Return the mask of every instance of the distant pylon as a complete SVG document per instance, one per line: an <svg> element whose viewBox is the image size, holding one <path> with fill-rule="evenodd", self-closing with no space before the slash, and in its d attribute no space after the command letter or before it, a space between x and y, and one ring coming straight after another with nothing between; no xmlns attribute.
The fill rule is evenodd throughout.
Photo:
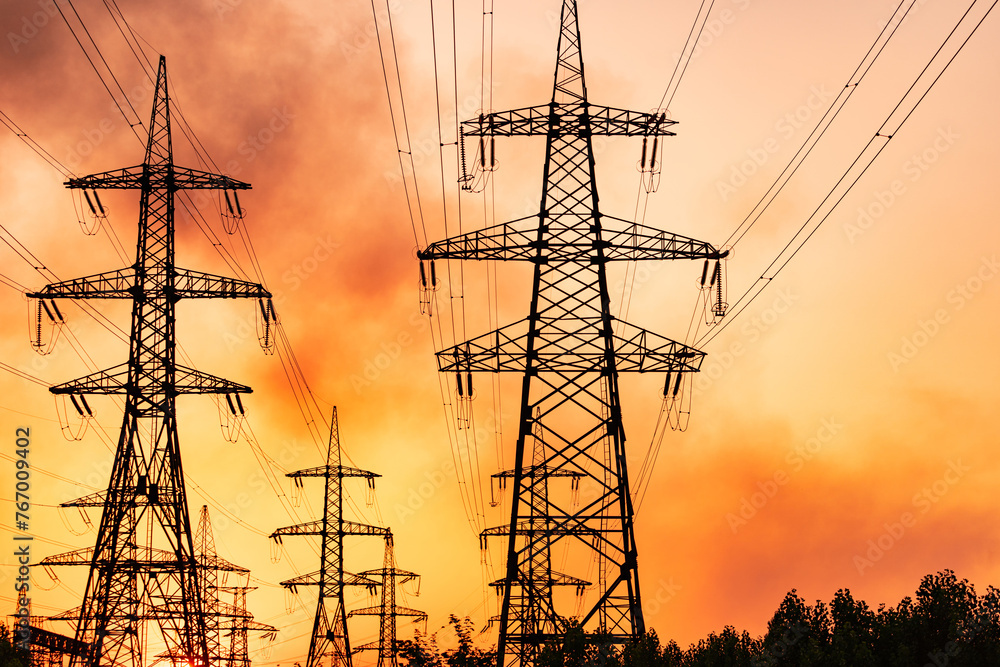
<svg viewBox="0 0 1000 667"><path fill-rule="evenodd" d="M299 586L318 586L319 592L306 667L350 667L352 663L343 593L346 586L364 586L374 589L380 583L362 575L346 573L344 569L343 536L348 535L376 536L389 537L389 529L345 520L343 510L343 478L348 477L363 477L373 489L376 473L343 466L336 406L332 411L330 435L326 465L286 474L300 486L304 477L321 477L325 479L324 514L323 519L276 530L270 537L280 543L282 537L292 535L319 535L322 539L321 567L319 571L284 581L280 584L293 591Z"/></svg>
<svg viewBox="0 0 1000 667"><path fill-rule="evenodd" d="M380 619L379 641L359 646L352 651L378 650L378 660L377 667L398 667L397 621L398 617L413 617L415 622L427 620L427 614L421 611L396 605L396 587L420 576L415 573L396 568L392 535L386 536L383 568L359 572L361 576L377 580L381 583L382 589L380 605L353 610L347 616L364 615L377 615Z"/></svg>
<svg viewBox="0 0 1000 667"><path fill-rule="evenodd" d="M98 497L104 508L90 563L85 595L79 612L59 616L77 619L76 639L90 646L86 658L72 657L71 666L146 667L150 658L143 643L149 621L157 622L170 655L182 657L197 666L209 664L209 653L199 570L195 555L178 438L175 401L177 394L248 394L252 389L175 363L175 305L180 298L270 298L270 293L258 284L176 267L175 262L174 196L179 189L248 189L250 185L221 175L174 166L165 58L161 55L144 160L141 165L68 180L67 187L79 189L140 189L140 213L136 261L131 267L50 285L28 296L40 299L69 298L112 298L132 300L129 362L50 389L51 393L69 395L73 400L85 394L125 395L124 418L107 491ZM81 501L81 506L94 503L93 498Z"/></svg>
<svg viewBox="0 0 1000 667"><path fill-rule="evenodd" d="M461 138L480 137L482 147L499 136L542 136L546 138L542 199L538 215L490 227L434 243L417 254L422 263L441 259L523 261L533 263L533 291L527 318L437 353L439 371L456 375L460 396L473 372L511 372L523 375L509 524L485 530L482 537L503 536L507 544L505 576L497 585L502 591L497 666L533 664L543 644L562 640L569 615L558 610L558 585L585 586L593 567L598 581L578 620L596 641L622 643L645 634L640 597L632 502L629 488L618 378L621 372L659 372L674 378L699 370L704 353L612 317L606 264L616 261L683 259L719 260L726 254L706 243L606 215L598 209L593 136L642 136L645 160L648 139L655 145L674 123L661 112L647 113L594 105L587 98L576 0L563 0L552 99L545 105L485 114L461 124ZM550 478L572 477L582 499L549 487ZM550 562L557 546L567 569L575 569L580 577L555 572Z"/></svg>

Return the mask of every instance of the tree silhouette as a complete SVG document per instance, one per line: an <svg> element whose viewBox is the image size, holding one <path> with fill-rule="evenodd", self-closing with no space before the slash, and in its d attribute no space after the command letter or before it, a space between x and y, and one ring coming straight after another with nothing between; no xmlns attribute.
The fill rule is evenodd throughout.
<svg viewBox="0 0 1000 667"><path fill-rule="evenodd" d="M894 608L881 604L875 612L864 602L855 600L848 589L838 590L829 604L819 600L811 606L792 589L784 598L768 623L764 636L756 638L729 625L682 650L674 640L662 645L654 630L628 644L616 647L599 634L588 634L576 623L570 622L564 639L544 645L534 667L1000 667L1000 590L990 586L981 597L966 579L959 580L951 570L945 570L922 578L914 597L904 597ZM449 621L458 639L458 648L442 652L437 649L436 637L418 634L414 642L406 642L401 656L413 667L494 667L495 653L475 648L472 641L472 625L468 618L461 622L453 615Z"/></svg>

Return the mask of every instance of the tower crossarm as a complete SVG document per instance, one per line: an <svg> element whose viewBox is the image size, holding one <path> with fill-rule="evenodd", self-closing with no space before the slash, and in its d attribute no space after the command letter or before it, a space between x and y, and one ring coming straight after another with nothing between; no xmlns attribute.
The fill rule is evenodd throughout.
<svg viewBox="0 0 1000 667"><path fill-rule="evenodd" d="M460 125L464 136L547 136L551 134L564 136L674 136L667 128L677 123L664 114L633 111L591 104L586 102L562 103L552 103L481 115L477 118L465 121Z"/></svg>
<svg viewBox="0 0 1000 667"><path fill-rule="evenodd" d="M321 573L317 571L308 574L302 575L280 582L280 585L286 588L293 589L299 586L318 586L324 584L321 580ZM356 574L344 572L344 577L343 584L346 586L359 586L371 588L375 588L381 585L378 581L369 578L360 574Z"/></svg>
<svg viewBox="0 0 1000 667"><path fill-rule="evenodd" d="M355 468L340 466L329 467L324 465L292 472L284 476L291 478L318 477L326 477L327 473L344 477L357 477L372 480L382 476L379 474Z"/></svg>
<svg viewBox="0 0 1000 667"><path fill-rule="evenodd" d="M599 535L599 531L577 524L571 524L567 522L557 523L546 518L528 519L520 521L516 524L516 533L523 536L546 535L572 535L579 538L588 537L592 538ZM508 536L512 533L510 524L506 524L485 529L480 534L481 539L500 536Z"/></svg>
<svg viewBox="0 0 1000 667"><path fill-rule="evenodd" d="M179 298L269 298L273 295L260 284L188 269L177 269L174 285L174 297Z"/></svg>
<svg viewBox="0 0 1000 667"><path fill-rule="evenodd" d="M129 369L126 363L75 380L50 387L49 391L54 394L85 394L130 395L138 389L128 384ZM198 370L178 365L175 371L175 383L171 390L174 395L185 394L207 394L252 393L252 389L247 386L220 378ZM153 377L149 387L140 385L139 389L155 388L157 378ZM142 395L142 401L149 401L149 397ZM140 380L145 376L140 375Z"/></svg>
<svg viewBox="0 0 1000 667"><path fill-rule="evenodd" d="M136 295L134 286L136 282L134 268L128 267L112 271L50 284L38 291L26 295L31 298L72 298L76 299L97 298L132 298Z"/></svg>
<svg viewBox="0 0 1000 667"><path fill-rule="evenodd" d="M528 467L521 471L522 476L534 478L561 477L570 477L576 479L583 477L583 473L573 470L543 465L537 465ZM491 478L501 480L514 479L517 474L517 470L506 470L499 473L491 474Z"/></svg>
<svg viewBox="0 0 1000 667"><path fill-rule="evenodd" d="M34 646L43 647L57 653L81 657L86 656L89 646L86 642L79 641L74 638L63 635L33 626L30 626L30 643Z"/></svg>
<svg viewBox="0 0 1000 667"><path fill-rule="evenodd" d="M528 261L540 264L550 264L558 262L583 262L594 263L616 261L694 259L719 259L726 256L728 252L717 249L709 243L609 216L602 216L602 220L609 219L622 223L626 228L619 230L601 227L599 235L583 234L570 237L547 234L548 226L543 223L541 235L538 226L538 216L531 216L453 237L431 244L417 254L420 259L514 260ZM587 219L580 222L589 228L592 221Z"/></svg>
<svg viewBox="0 0 1000 667"><path fill-rule="evenodd" d="M31 298L69 298L78 299L101 298L133 298L141 300L145 298L139 286L134 268L128 267L112 271L50 284L38 291L26 295ZM186 269L176 269L174 276L173 295L175 299L186 298L270 298L272 294L257 283Z"/></svg>
<svg viewBox="0 0 1000 667"><path fill-rule="evenodd" d="M422 619L427 617L426 612L396 605L391 609L391 614L397 616L408 616L415 617ZM359 615L370 615L379 616L383 614L383 607L380 605L351 610L348 614L348 617ZM363 650L362 646L355 650ZM377 644L373 647L377 648Z"/></svg>
<svg viewBox="0 0 1000 667"><path fill-rule="evenodd" d="M545 583L546 586L573 586L580 590L592 585L592 582L588 581L559 572L551 571L549 579ZM500 579L490 582L489 586L499 589L503 588L506 583L506 579ZM514 580L511 585L523 585L520 581Z"/></svg>
<svg viewBox="0 0 1000 667"><path fill-rule="evenodd" d="M103 172L72 179L65 182L65 186L72 189L139 189L153 187L164 187L171 190L186 189L251 189L250 184L229 177L200 170L175 166L171 164L154 164L140 165Z"/></svg>
<svg viewBox="0 0 1000 667"><path fill-rule="evenodd" d="M59 507L102 507L105 503L107 495L107 490L102 490L67 502L61 503Z"/></svg>
<svg viewBox="0 0 1000 667"><path fill-rule="evenodd" d="M295 535L325 535L322 519L278 529L271 534L269 538L276 539L284 536ZM379 536L386 536L391 535L390 529L345 520L342 523L344 535Z"/></svg>
<svg viewBox="0 0 1000 667"><path fill-rule="evenodd" d="M94 559L95 547L87 547L47 557L32 566L70 566L91 565ZM171 551L147 547L138 551L140 558L129 559L125 562L136 568L146 568L150 569L162 565L175 566L177 562L176 554ZM196 557L197 566L202 569L247 574L251 571L246 568L233 564L216 555L211 557L201 556ZM97 563L103 562L100 558Z"/></svg>
<svg viewBox="0 0 1000 667"><path fill-rule="evenodd" d="M599 339L569 330L558 336L552 336L546 346L528 351L529 321L525 319L436 353L440 372L524 372L529 369L533 372L586 372L600 366L607 353ZM697 372L705 355L699 350L627 323L621 323L620 333L613 334L617 372Z"/></svg>

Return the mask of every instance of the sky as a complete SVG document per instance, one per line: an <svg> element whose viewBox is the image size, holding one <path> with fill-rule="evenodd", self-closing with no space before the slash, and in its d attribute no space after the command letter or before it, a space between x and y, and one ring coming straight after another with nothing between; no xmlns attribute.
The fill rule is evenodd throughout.
<svg viewBox="0 0 1000 667"><path fill-rule="evenodd" d="M315 600L308 590L290 599L277 582L319 567L314 538L288 539L278 555L265 537L274 529L318 517L322 484L308 479L298 500L283 473L323 464L328 413L337 405L343 445L353 464L380 474L372 507L360 482L351 489L353 519L392 527L397 566L421 574L419 594L408 588L405 605L427 611L432 632L457 613L484 627L497 602L483 584L498 577L499 553L480 553L478 530L503 523L503 505L490 507L489 474L512 465L518 379L504 378L494 399L490 377L479 377L473 428L457 432L449 384L439 384L433 352L450 334L452 298L439 290L435 320L421 315L416 248L457 229L455 146L439 149L434 69L436 42L445 144L454 141L454 119L549 101L560 3L516 1L492 5L492 86L484 85L483 4L457 2L453 48L450 4L424 2L365 3L185 0L163 6L117 0L147 54L167 57L172 102L220 170L254 186L240 197L256 263L275 300L284 338L281 355L260 353L251 301L182 302L178 307L178 345L197 368L254 387L245 401L253 442L225 440L218 408L208 396L178 400L181 445L192 515L209 503L220 556L253 570L248 610L281 631L270 649L252 639L254 664L288 664L305 656ZM912 594L923 575L949 568L981 590L1000 581L1000 537L990 500L1000 474L994 451L999 358L993 341L1000 301L995 154L1000 138L993 113L1000 98L1000 23L991 14L870 166L768 287L702 348L709 355L690 389L692 412L686 431L666 430L635 521L646 624L683 646L727 625L759 634L787 591L826 601L841 587L875 607ZM597 141L597 180L603 212L630 220L641 201L647 224L722 246L774 182L846 83L895 9L895 2L800 3L787 0L718 0L669 107L677 135L666 140L658 190L637 200L639 140L621 138ZM148 123L152 87L103 3L74 3L122 90L104 73L120 112L52 2L13 0L0 7L0 110L68 169L81 176L141 162L140 124ZM729 302L748 290L810 216L890 113L964 11L964 2L919 1L809 157L736 247L726 265ZM81 514L54 506L106 486L112 455L96 424L116 440L121 407L106 396L91 399L96 417L80 441L66 440L45 386L0 372L3 532L13 537L14 430L31 427L33 559L94 544ZM61 280L132 263L138 203L134 192L105 194L109 227L85 236L64 178L12 132L0 133L0 222ZM588 91L593 103L645 111L656 109L701 3L583 0L579 7ZM700 263L616 268L611 285L629 285L628 320L680 341L697 304ZM463 194L461 225L484 225L484 200L498 222L537 211L543 144L537 139L500 139L489 194ZM30 348L28 304L16 287L0 285L0 361L51 385L91 372L64 334L46 357ZM467 266L461 287L469 337L525 316L531 291L523 266ZM199 208L220 245L214 245L185 211L177 214L177 261L182 266L233 276L216 248L225 247L243 272L255 274L243 235L228 235L214 199ZM631 375L621 378L629 467L636 476L655 440L663 377ZM98 368L125 362L128 346L74 305L65 304L67 327ZM414 171L402 180L393 123L403 136L400 98L387 96L375 26L383 38L391 15ZM32 574L34 614L53 614L80 604L84 570ZM0 259L4 280L39 289L47 280L3 244ZM381 567L382 545L356 537L346 556L353 571ZM313 407L303 415L286 370L296 363L309 385ZM175 121L174 160L184 166L204 167ZM13 611L13 557L0 557L3 608ZM127 329L126 304L94 302L109 319ZM373 640L378 626L352 619L353 642ZM67 6L59 2L102 72L107 72ZM350 609L374 603L365 595L347 596ZM416 184L423 220L409 215ZM106 229L114 229L127 261L117 254ZM496 316L485 304L495 278ZM390 91L397 91L388 41Z"/></svg>

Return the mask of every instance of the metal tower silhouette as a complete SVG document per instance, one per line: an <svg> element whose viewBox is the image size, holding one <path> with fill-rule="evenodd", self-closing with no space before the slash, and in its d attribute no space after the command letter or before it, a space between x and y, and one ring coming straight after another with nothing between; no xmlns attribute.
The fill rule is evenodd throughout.
<svg viewBox="0 0 1000 667"><path fill-rule="evenodd" d="M108 488L100 497L81 499L80 505L104 503L95 547L89 555L89 574L80 613L63 615L77 618L76 639L90 646L86 658L73 657L71 665L144 667L148 660L142 640L147 622L156 621L171 656L183 657L194 665L208 665L209 654L199 568L195 555L177 431L175 399L180 394L248 394L252 389L175 363L175 305L180 298L270 298L270 293L258 284L176 267L175 262L174 195L179 189L248 189L250 185L221 175L174 166L165 59L161 55L144 161L140 165L68 180L67 187L81 189L137 189L141 192L136 260L133 266L47 286L29 296L42 299L67 298L112 298L132 300L129 362L49 389L56 395L112 394L125 396L125 412Z"/></svg>
<svg viewBox="0 0 1000 667"><path fill-rule="evenodd" d="M276 530L270 537L280 543L282 537L292 535L317 535L322 537L321 567L319 571L281 582L282 586L294 591L299 586L319 586L319 593L306 667L338 667L351 665L351 650L347 629L344 589L348 586L364 586L374 589L380 582L361 575L344 572L343 538L347 535L378 536L390 538L390 529L345 520L343 510L343 479L349 477L363 477L372 488L378 474L342 465L337 409L333 408L330 435L326 465L286 474L300 486L304 477L321 477L325 479L324 514L323 519ZM328 609L329 604L335 606L331 614Z"/></svg>
<svg viewBox="0 0 1000 667"><path fill-rule="evenodd" d="M383 567L358 573L364 577L376 579L382 587L380 605L353 610L348 615L349 617L358 615L379 616L380 622L379 641L359 646L352 651L378 650L377 667L398 667L397 621L398 617L413 617L415 622L427 620L427 613L418 610L396 605L396 590L398 585L411 581L420 576L415 573L396 568L392 535L386 536Z"/></svg>
<svg viewBox="0 0 1000 667"><path fill-rule="evenodd" d="M247 585L237 586L220 585L219 572L223 573L224 579L229 572L249 579L249 570L229 563L216 553L214 535L207 506L202 506L195 538L196 558L200 567L202 592L201 596L206 622L206 637L212 667L249 667L248 646L248 632L253 631L273 635L278 631L275 627L255 621L246 606L246 593L256 589ZM232 604L223 602L220 595L224 592L232 592L234 597ZM230 637L229 647L223 648L223 633L228 633Z"/></svg>
<svg viewBox="0 0 1000 667"><path fill-rule="evenodd" d="M666 114L630 111L591 104L587 98L576 1L563 0L552 99L548 104L482 115L461 125L463 137L535 136L546 136L542 197L538 215L490 227L431 244L417 255L422 260L519 260L533 263L533 292L527 318L437 353L439 370L461 376L474 372L511 372L523 375L509 525L485 530L482 537L507 536L506 576L495 584L502 592L497 665L532 663L543 642L561 640L567 618L556 610L555 586L586 586L587 572L578 577L553 571L551 555L557 544L575 555L565 561L582 571L596 561L596 600L583 607L580 624L605 635L603 640L620 643L645 632L640 600L637 558L618 382L622 372L665 372L674 376L699 370L703 352L611 317L606 264L617 261L720 258L725 254L706 243L606 215L598 209L593 136L671 137ZM589 494L576 506L550 491L549 479L569 476Z"/></svg>

